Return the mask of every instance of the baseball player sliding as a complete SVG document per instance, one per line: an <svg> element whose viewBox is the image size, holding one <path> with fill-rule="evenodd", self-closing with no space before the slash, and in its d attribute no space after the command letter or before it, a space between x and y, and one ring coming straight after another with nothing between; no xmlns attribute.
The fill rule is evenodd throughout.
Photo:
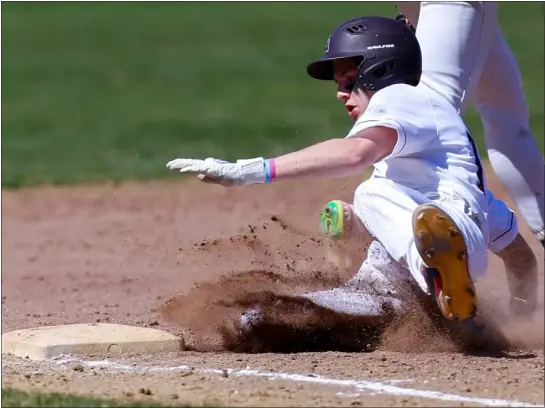
<svg viewBox="0 0 545 408"><path fill-rule="evenodd" d="M545 246L544 222L545 188L545 168L543 160L530 129L528 108L526 104L519 67L502 33L497 20L498 2L457 2L434 1L430 2L399 2L395 5L416 28L416 34L422 50L423 66L421 85L445 97L463 115L470 101L479 113L483 124L489 158L493 169L515 202L521 214L537 238Z"/></svg>
<svg viewBox="0 0 545 408"><path fill-rule="evenodd" d="M510 286L511 304L517 314L530 314L536 306L537 284L536 260L528 245L520 235L514 213L487 190L485 176L471 136L456 109L444 98L420 83L422 72L422 54L415 34L405 23L385 17L362 17L343 22L334 29L327 41L325 56L307 66L307 72L312 78L337 82L337 99L343 102L355 124L345 138L335 138L280 157L265 159L260 157L229 162L212 158L200 159L179 158L168 162L167 167L185 173L196 173L200 180L229 187L307 178L333 178L358 174L373 165L373 174L356 189L352 205L336 200L325 205L321 216L322 230L332 238L343 238L369 236L374 240L358 273L341 288L305 295L317 303L347 313L376 315L382 313L384 302L401 314L414 299L414 288L435 297L441 313L449 320L468 320L476 314L478 304L473 281L485 275L487 264L487 250L491 249L504 260Z"/></svg>

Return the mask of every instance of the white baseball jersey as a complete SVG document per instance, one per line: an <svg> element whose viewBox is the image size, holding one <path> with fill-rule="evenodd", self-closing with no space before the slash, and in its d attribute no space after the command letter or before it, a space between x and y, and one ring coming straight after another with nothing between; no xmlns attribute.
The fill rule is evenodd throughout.
<svg viewBox="0 0 545 408"><path fill-rule="evenodd" d="M423 87L398 84L382 89L373 95L366 110L356 122L347 137L353 137L360 131L370 127L385 126L397 130L398 139L393 151L390 155L374 165L374 170L370 178L359 186L355 193L354 210L372 234L382 243L394 260L406 264L422 288L427 287L420 274L422 262L413 245L411 217L416 206L430 201L439 205L456 221L465 237L470 259L470 271L475 279L485 273L487 262L486 247L497 252L512 242L519 230L514 213L501 201L496 199L486 188L483 169L473 141L457 110L443 98Z"/></svg>
<svg viewBox="0 0 545 408"><path fill-rule="evenodd" d="M487 206L483 192L485 187L483 170L472 139L463 121L454 109L443 100L421 88L402 84L398 84L380 90L371 98L368 108L358 120L347 137L351 137L361 130L375 126L387 126L395 129L398 134L398 140L392 154L376 164L372 178L386 178L431 197L435 196L439 193L452 194L456 192L484 208Z"/></svg>

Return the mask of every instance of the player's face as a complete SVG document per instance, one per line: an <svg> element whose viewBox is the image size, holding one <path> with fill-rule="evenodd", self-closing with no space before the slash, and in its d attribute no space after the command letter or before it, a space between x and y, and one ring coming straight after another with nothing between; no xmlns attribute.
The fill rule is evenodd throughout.
<svg viewBox="0 0 545 408"><path fill-rule="evenodd" d="M334 79L337 84L337 99L345 102L345 106L350 117L355 121L364 112L367 106L365 95L361 92L353 92L354 86L357 76L357 65L352 59L339 59L333 61L334 67Z"/></svg>

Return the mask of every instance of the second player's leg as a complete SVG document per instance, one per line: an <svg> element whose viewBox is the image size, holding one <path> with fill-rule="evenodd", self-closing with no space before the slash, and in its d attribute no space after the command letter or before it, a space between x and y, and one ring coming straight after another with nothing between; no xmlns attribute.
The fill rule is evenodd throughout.
<svg viewBox="0 0 545 408"><path fill-rule="evenodd" d="M483 69L489 51L497 21L497 2L400 2L396 3L397 8L407 17L416 28L416 35L421 46L423 71L420 86L424 86L448 99L451 104L463 114L467 103L466 95L475 84Z"/></svg>
<svg viewBox="0 0 545 408"><path fill-rule="evenodd" d="M530 131L528 108L526 104L519 67L502 34L500 28L496 27L493 44L484 69L485 73L478 82L472 98L483 122L489 158L494 171L506 188L526 222L537 237L543 243L544 235L545 169L542 155Z"/></svg>

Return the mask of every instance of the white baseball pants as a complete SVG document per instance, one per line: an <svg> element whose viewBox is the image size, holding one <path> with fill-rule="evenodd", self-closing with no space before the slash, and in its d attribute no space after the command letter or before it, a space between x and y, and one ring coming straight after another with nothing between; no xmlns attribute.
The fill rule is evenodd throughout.
<svg viewBox="0 0 545 408"><path fill-rule="evenodd" d="M340 312L356 315L379 316L384 313L384 305L400 313L414 297L414 288L419 288L426 293L430 293L423 271L423 262L416 248L412 226L412 215L419 204L434 203L448 214L457 224L466 240L470 273L474 281L480 279L486 272L488 261L487 250L498 251L511 243L518 234L518 225L513 213L502 201L495 199L492 193L487 192L488 208L484 210L475 205L471 206L467 201L456 195L441 195L431 198L386 179L370 178L361 184L355 191L353 209L367 230L375 240L368 250L367 257L357 274L343 286L330 290L315 292L303 295L318 304Z"/></svg>
<svg viewBox="0 0 545 408"><path fill-rule="evenodd" d="M417 286L407 268L392 259L381 243L375 240L369 246L366 259L355 276L342 286L329 290L307 293L304 297L323 307L342 313L350 315L373 317L383 316L386 312L393 311L397 313L401 313L410 306Z"/></svg>
<svg viewBox="0 0 545 408"><path fill-rule="evenodd" d="M459 192L453 191L449 194L436 194L432 197L398 184L388 179L371 178L361 184L355 191L353 209L371 235L382 244L391 257L409 270L421 289L429 293L425 279L422 274L423 262L416 248L413 235L412 216L416 208L422 204L433 204L439 207L453 219L462 233L466 242L468 253L469 271L474 281L485 275L488 264L487 251L489 249L495 252L502 250L514 240L518 233L518 225L513 213L502 201L496 199L491 192L487 192L488 204L487 208L480 207L478 203L468 202Z"/></svg>
<svg viewBox="0 0 545 408"><path fill-rule="evenodd" d="M494 171L506 188L529 227L540 240L544 238L545 168L543 158L531 133L529 122L529 112L525 99L520 71L516 60L503 36L497 20L498 2L397 2L396 6L411 22L416 28L416 34L421 46L423 59L423 72L421 84L448 99L462 115L471 101L479 113L483 124L489 158Z"/></svg>

